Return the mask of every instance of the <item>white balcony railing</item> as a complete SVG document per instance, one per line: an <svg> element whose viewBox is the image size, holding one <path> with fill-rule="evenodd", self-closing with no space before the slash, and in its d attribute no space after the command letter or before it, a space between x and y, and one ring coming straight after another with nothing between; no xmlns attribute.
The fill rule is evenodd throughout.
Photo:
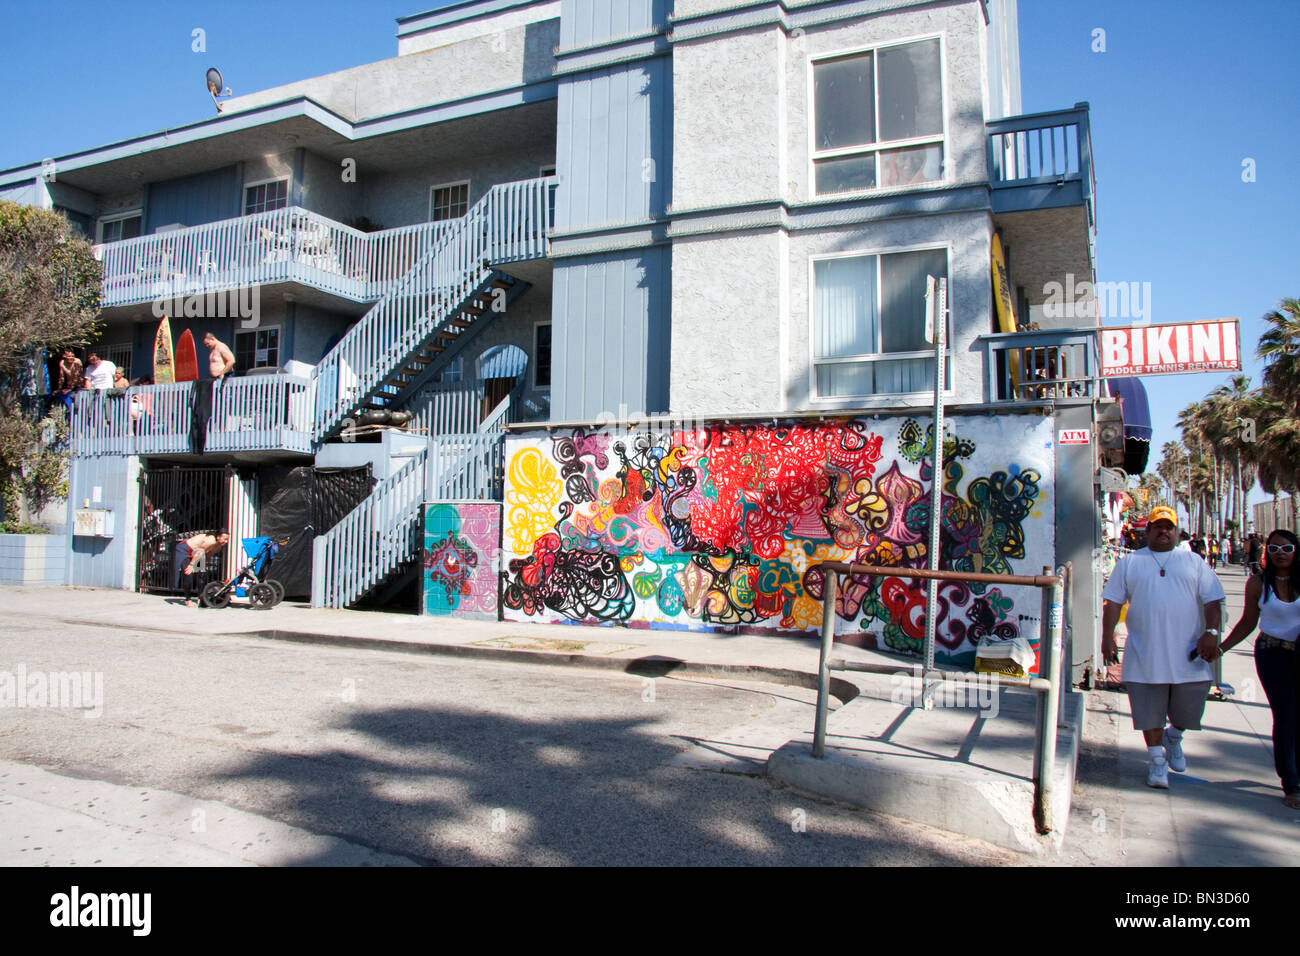
<svg viewBox="0 0 1300 956"><path fill-rule="evenodd" d="M297 282L360 302L382 297L452 224L448 222L424 223L366 234L299 207L288 208L95 246L95 253L103 265L102 306L113 307L278 282Z"/></svg>
<svg viewBox="0 0 1300 956"><path fill-rule="evenodd" d="M179 454L196 451L191 433L197 383L186 383L107 390L80 391L74 396L70 434L70 451L73 456ZM280 375L264 375L225 380L214 386L210 416L204 434L204 451L280 450L308 454L311 450L312 383L308 378Z"/></svg>

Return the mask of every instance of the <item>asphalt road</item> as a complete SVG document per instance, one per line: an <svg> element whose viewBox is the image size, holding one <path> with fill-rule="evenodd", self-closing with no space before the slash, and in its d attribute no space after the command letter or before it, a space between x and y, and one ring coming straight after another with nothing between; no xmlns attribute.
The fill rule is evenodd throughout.
<svg viewBox="0 0 1300 956"><path fill-rule="evenodd" d="M830 805L777 786L760 775L761 762L715 758L723 741L782 741L811 725L812 694L773 685L642 677L569 668L470 661L229 637L138 631L127 620L92 626L0 617L0 698L6 677L77 673L103 675L102 713L92 687L80 710L66 706L67 685L44 702L20 688L0 705L0 865L262 864L637 865L920 865L1018 863L1024 859L987 845L891 817Z"/></svg>

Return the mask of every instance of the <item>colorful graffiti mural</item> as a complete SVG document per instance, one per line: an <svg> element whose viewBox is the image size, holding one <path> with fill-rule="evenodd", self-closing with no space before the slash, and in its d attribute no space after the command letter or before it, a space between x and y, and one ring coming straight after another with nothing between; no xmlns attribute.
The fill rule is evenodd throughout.
<svg viewBox="0 0 1300 956"><path fill-rule="evenodd" d="M835 560L910 568L927 567L933 430L917 418L719 425L667 432L587 433L581 430L508 438L504 529L508 566L502 573L505 619L811 632L820 626L824 579L817 562ZM1052 485L1052 420L1041 415L955 418L955 435L944 442L940 567L994 573L1034 573L1053 561L1054 537L1049 497ZM1038 637L1039 594L994 586L948 583L939 588L938 651L943 659L969 663L980 638ZM898 577L845 579L837 604L837 633L863 635L866 641L909 653L921 648L924 636L925 586Z"/></svg>
<svg viewBox="0 0 1300 956"><path fill-rule="evenodd" d="M498 619L499 593L501 506L495 503L454 502L424 505L424 527L421 613L425 614L494 620Z"/></svg>

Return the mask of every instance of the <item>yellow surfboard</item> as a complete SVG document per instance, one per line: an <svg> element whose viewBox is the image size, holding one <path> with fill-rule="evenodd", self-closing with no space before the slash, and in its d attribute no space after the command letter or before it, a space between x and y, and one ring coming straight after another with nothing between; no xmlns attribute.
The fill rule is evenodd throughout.
<svg viewBox="0 0 1300 956"><path fill-rule="evenodd" d="M999 236L995 233L992 243L991 262L993 285L999 331L1005 333L1012 333L1017 331L1008 272L1002 247ZM1018 350L1012 349L1007 351L1009 372L1012 390L1010 398L1019 398L1018 389L1020 378L1020 358Z"/></svg>
<svg viewBox="0 0 1300 956"><path fill-rule="evenodd" d="M169 320L165 315L160 322L155 336L154 351L153 373L154 383L160 385L174 383L175 358Z"/></svg>

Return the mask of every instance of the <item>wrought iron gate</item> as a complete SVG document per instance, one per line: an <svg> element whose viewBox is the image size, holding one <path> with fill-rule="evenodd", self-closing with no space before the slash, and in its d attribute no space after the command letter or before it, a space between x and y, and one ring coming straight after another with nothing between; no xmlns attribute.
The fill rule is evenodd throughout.
<svg viewBox="0 0 1300 956"><path fill-rule="evenodd" d="M172 559L176 541L200 532L211 532L228 527L229 485L233 472L227 468L174 466L165 468L146 469L140 474L139 546L137 591L174 593ZM219 564L207 572L213 577L221 575Z"/></svg>

